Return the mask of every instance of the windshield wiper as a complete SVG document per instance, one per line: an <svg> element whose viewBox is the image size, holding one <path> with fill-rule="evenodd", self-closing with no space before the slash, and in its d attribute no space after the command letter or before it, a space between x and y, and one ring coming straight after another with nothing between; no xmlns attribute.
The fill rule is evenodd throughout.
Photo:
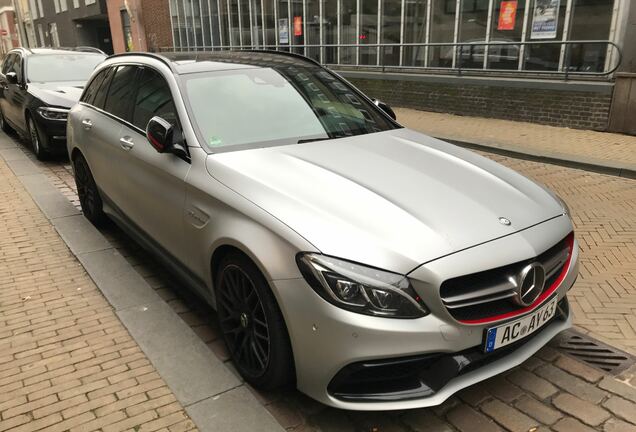
<svg viewBox="0 0 636 432"><path fill-rule="evenodd" d="M317 141L328 140L332 138L328 137L321 137L319 138L313 138L305 139L301 139L297 141L297 144L305 143Z"/></svg>

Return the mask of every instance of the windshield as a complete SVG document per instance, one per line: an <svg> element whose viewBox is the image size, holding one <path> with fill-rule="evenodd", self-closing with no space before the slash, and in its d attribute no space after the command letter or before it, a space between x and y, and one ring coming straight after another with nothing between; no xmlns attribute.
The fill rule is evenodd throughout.
<svg viewBox="0 0 636 432"><path fill-rule="evenodd" d="M364 99L356 92L328 72L317 67L307 68L295 66L277 68L248 68L214 72L195 73L182 76L194 122L205 143L211 150L233 146L260 147L289 144L372 133L396 128L375 106Z"/></svg>
<svg viewBox="0 0 636 432"><path fill-rule="evenodd" d="M87 81L96 66L104 60L106 56L99 54L70 54L50 54L29 56L27 62L27 76L28 82L80 81Z"/></svg>

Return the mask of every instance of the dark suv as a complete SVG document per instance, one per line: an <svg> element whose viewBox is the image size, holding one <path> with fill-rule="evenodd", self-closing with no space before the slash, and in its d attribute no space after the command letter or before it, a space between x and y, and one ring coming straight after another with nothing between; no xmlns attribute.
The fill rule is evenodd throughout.
<svg viewBox="0 0 636 432"><path fill-rule="evenodd" d="M66 124L68 111L78 100L85 84L95 67L105 59L106 55L98 50L82 47L75 49L34 49L18 48L9 52L3 60L0 72L0 127L6 132L13 129L30 140L35 154L40 159L51 153L66 152Z"/></svg>

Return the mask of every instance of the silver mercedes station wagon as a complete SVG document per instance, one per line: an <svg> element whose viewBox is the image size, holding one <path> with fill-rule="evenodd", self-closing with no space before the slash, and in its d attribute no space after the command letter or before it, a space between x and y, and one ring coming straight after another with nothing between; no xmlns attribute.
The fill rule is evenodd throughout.
<svg viewBox="0 0 636 432"><path fill-rule="evenodd" d="M364 95L341 77L309 59L286 52L237 52L113 55L97 67L79 102L69 113L68 146L84 216L97 225L108 215L217 310L219 325L237 370L250 384L263 389L291 385L326 405L353 410L405 409L439 404L457 391L520 364L572 323L566 295L578 275L578 248L566 205L546 188L482 156L400 126L389 106Z"/></svg>

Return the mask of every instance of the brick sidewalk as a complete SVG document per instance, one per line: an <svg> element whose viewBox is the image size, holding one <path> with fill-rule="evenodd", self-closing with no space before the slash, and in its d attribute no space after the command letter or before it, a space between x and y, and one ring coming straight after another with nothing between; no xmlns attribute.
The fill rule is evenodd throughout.
<svg viewBox="0 0 636 432"><path fill-rule="evenodd" d="M532 153L561 159L583 161L595 164L608 164L636 169L636 136L572 129L505 120L459 116L450 114L427 112L404 108L395 108L398 120L404 126L439 138L472 143L522 152L528 151Z"/></svg>
<svg viewBox="0 0 636 432"><path fill-rule="evenodd" d="M193 430L195 427L162 379L120 322L107 302L7 165L0 158L0 309L0 432L61 431L94 431L114 432L122 430L151 431L163 429L171 432Z"/></svg>

